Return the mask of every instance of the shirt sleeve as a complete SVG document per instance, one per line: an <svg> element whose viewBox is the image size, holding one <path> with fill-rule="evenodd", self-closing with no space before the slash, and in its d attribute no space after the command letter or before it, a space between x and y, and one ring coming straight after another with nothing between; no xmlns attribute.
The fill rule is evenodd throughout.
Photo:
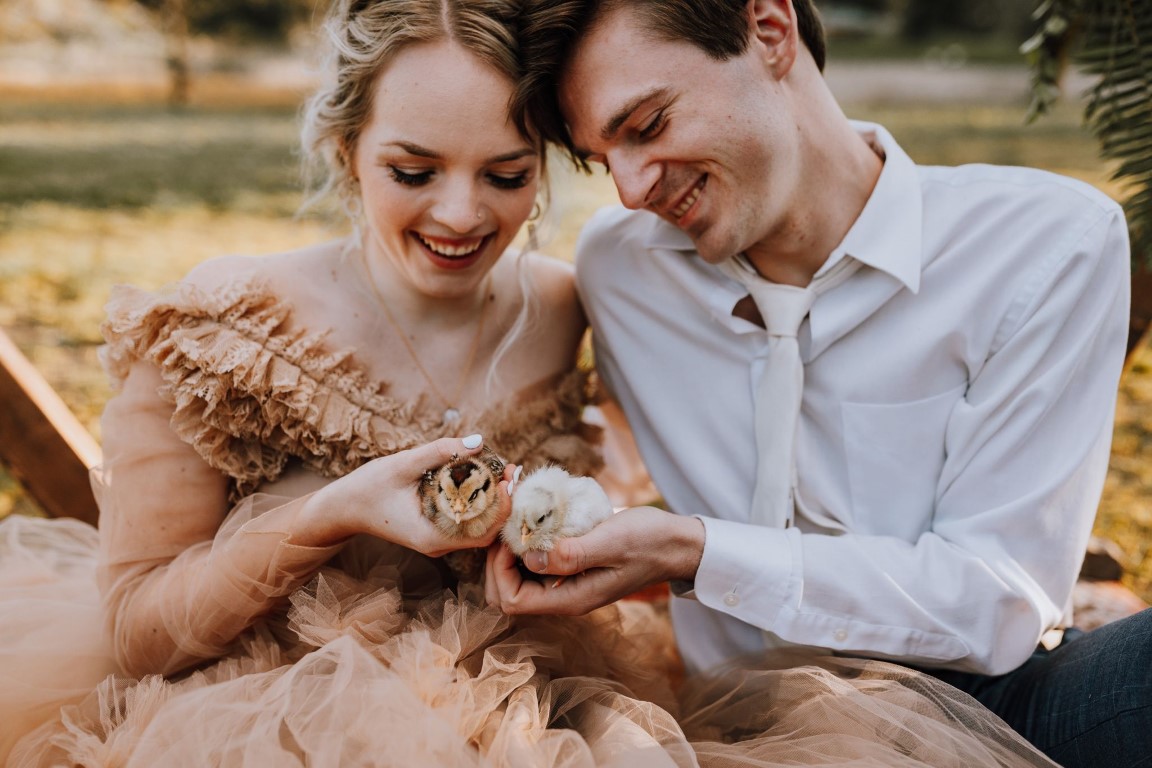
<svg viewBox="0 0 1152 768"><path fill-rule="evenodd" d="M1126 346L1130 282L1126 225L1118 206L1106 206L1085 232L1069 234L1064 246L1036 256L1037 266L999 327L993 346L949 420L945 432L945 463L937 485L935 506L928 528L916 541L851 533L835 536L766 528L705 518L707 543L695 584L695 597L705 605L798 644L825 647L840 652L992 674L1010 672L1028 657L1045 631L1061 624L1087 543L1107 469L1118 383Z"/></svg>

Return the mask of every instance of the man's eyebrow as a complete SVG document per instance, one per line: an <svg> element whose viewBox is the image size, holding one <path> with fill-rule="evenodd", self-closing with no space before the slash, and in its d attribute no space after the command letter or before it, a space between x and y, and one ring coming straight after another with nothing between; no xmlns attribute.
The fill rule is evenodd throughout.
<svg viewBox="0 0 1152 768"><path fill-rule="evenodd" d="M384 147L396 147L412 155L432 159L441 159L442 155L435 151L407 141L395 141L383 144ZM536 150L530 147L525 147L520 149L494 156L485 160L484 164L489 165L512 161L536 154Z"/></svg>
<svg viewBox="0 0 1152 768"><path fill-rule="evenodd" d="M657 98L667 96L669 88L665 87L654 87L629 101L613 114L611 118L605 123L600 132L600 137L606 141L612 140L618 131L631 115L635 111L648 101Z"/></svg>

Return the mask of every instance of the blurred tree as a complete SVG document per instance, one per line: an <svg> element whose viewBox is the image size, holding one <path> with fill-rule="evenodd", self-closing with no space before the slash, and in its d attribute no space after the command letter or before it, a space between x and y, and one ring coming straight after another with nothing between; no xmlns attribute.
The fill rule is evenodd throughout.
<svg viewBox="0 0 1152 768"><path fill-rule="evenodd" d="M964 2L933 0L893 0L893 4L902 14L902 35L910 40L923 40L943 34L984 34L1007 33L1018 37L1028 23L1032 0L971 0Z"/></svg>
<svg viewBox="0 0 1152 768"><path fill-rule="evenodd" d="M1084 113L1086 124L1099 142L1102 156L1117 163L1113 178L1124 183L1131 191L1124 204L1133 246L1133 298L1130 349L1144 331L1152 325L1152 0L1041 0L1034 14L1040 29L1021 47L1032 67L1032 102L1029 109L1029 121L1046 112L1061 93L1060 80L1069 61L1097 80L1089 92Z"/></svg>
<svg viewBox="0 0 1152 768"><path fill-rule="evenodd" d="M167 42L167 65L170 81L169 102L179 106L188 103L190 88L189 39L193 34L227 38L237 42L281 43L286 41L294 29L310 21L325 0L137 0L139 4L156 13Z"/></svg>
<svg viewBox="0 0 1152 768"><path fill-rule="evenodd" d="M311 20L316 8L320 4L318 0L179 0L190 33L227 37L238 40L252 41L283 42L296 27ZM171 0L137 0L146 7L164 13Z"/></svg>
<svg viewBox="0 0 1152 768"><path fill-rule="evenodd" d="M161 0L160 10L161 28L164 34L167 48L166 63L170 80L169 103L176 106L182 106L188 104L190 87L190 67L188 57L188 45L189 29L186 0Z"/></svg>
<svg viewBox="0 0 1152 768"><path fill-rule="evenodd" d="M890 10L893 5L893 0L816 0L816 4L821 11L830 7L844 7L855 8L869 11L882 12Z"/></svg>

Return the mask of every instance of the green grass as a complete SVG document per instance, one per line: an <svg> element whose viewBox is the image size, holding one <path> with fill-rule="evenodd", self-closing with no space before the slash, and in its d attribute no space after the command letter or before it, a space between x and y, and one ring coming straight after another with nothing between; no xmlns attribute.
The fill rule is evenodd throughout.
<svg viewBox="0 0 1152 768"><path fill-rule="evenodd" d="M200 105L175 112L157 104L51 103L33 100L15 103L0 100L0 323L92 432L99 436L98 416L110 393L96 360L102 309L112 285L122 281L155 288L177 278L198 262L223 253L269 253L332 237L335 230L316 220L292 218L300 203L295 102L271 103L254 97L254 107ZM1023 125L1024 105L982 108L897 106L848 108L849 116L884 123L917 162L932 164L979 162L1032 165L1080 177L1119 197L1074 106L1065 104L1033 126ZM1152 469L1146 457L1152 444L1152 360L1141 360L1122 388L1112 468L1096 531L1117 541L1129 556L1127 582L1147 599L1152 599ZM582 221L597 207L616 201L611 181L604 175L575 175L558 159L552 164L557 222L547 250L569 258ZM36 511L9 476L0 471L0 514Z"/></svg>
<svg viewBox="0 0 1152 768"><path fill-rule="evenodd" d="M942 57L954 58L959 55L964 63L1007 65L1021 65L1022 57L1019 49L1024 40L1002 35L996 36L969 34L941 34L922 40L908 40L898 36L875 35L834 37L828 40L828 56L831 61L848 61L871 60L924 62L930 64Z"/></svg>
<svg viewBox="0 0 1152 768"><path fill-rule="evenodd" d="M253 196L296 194L301 186L294 109L228 110L199 108L174 111L161 107L133 106L119 112L103 106L67 107L25 105L0 112L0 205L20 205L36 201L51 201L84 208L141 208L151 206L201 205L223 210Z"/></svg>

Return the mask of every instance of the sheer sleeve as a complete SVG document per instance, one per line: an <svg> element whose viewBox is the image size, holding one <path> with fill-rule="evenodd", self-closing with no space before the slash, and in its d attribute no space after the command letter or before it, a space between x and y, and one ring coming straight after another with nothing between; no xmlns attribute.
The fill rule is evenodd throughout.
<svg viewBox="0 0 1152 768"><path fill-rule="evenodd" d="M228 514L228 477L210 466L169 427L172 408L158 393L162 380L156 367L138 362L130 370L118 395L110 401L102 421L105 457L93 480L101 510L99 579L118 662L129 673L171 673L197 661L222 655L239 633L270 608L274 602L311 576L339 547L302 546L292 540L293 522L301 501L263 495L247 496Z"/></svg>

